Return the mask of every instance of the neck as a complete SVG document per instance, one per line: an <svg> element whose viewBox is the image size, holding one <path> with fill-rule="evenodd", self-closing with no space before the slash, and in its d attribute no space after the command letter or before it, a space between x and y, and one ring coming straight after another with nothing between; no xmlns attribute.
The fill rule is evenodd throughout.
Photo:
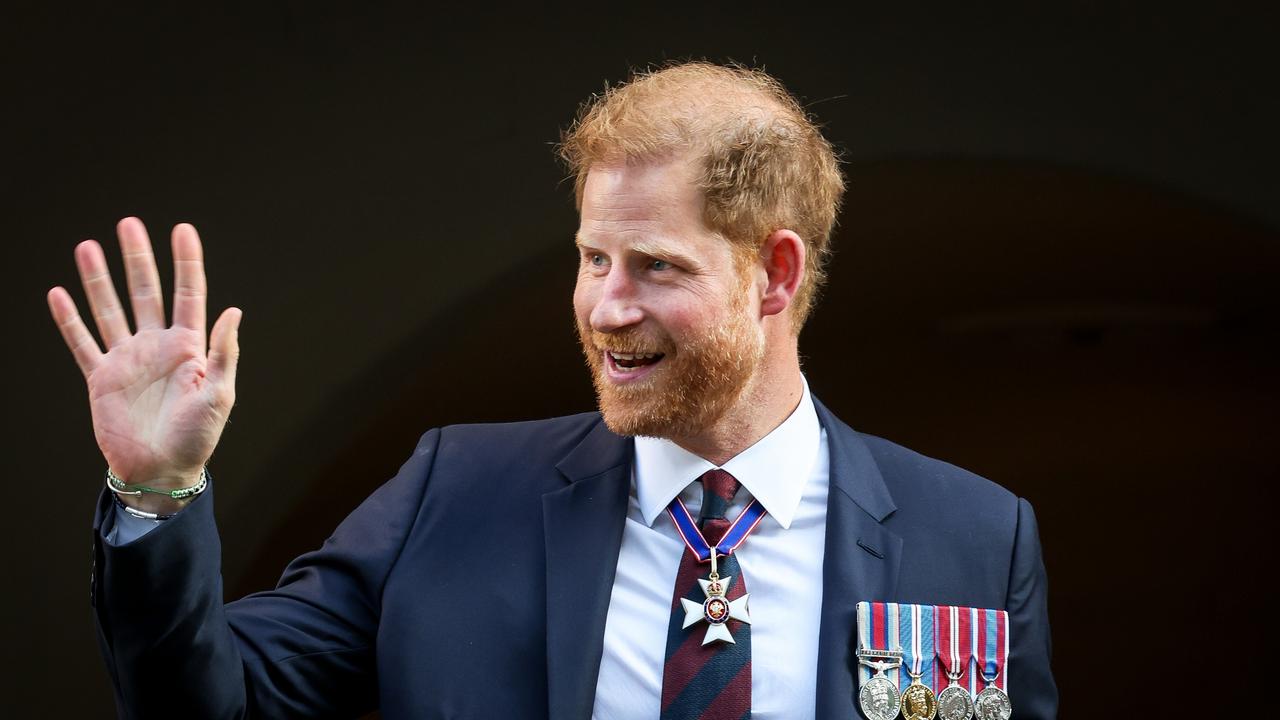
<svg viewBox="0 0 1280 720"><path fill-rule="evenodd" d="M722 417L711 426L692 436L671 438L676 444L718 466L722 465L756 443L783 423L797 407L803 395L803 381L800 370L798 354L793 348L791 352L771 362L766 360L738 399Z"/></svg>

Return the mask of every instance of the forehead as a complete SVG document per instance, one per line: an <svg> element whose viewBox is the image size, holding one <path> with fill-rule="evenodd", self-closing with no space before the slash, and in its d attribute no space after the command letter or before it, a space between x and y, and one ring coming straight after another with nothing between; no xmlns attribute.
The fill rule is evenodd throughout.
<svg viewBox="0 0 1280 720"><path fill-rule="evenodd" d="M688 161L678 157L653 161L631 161L592 165L584 184L580 216L579 241L588 243L642 234L651 242L665 237L690 240L700 236L715 236L703 220L703 196L695 182L695 171Z"/></svg>

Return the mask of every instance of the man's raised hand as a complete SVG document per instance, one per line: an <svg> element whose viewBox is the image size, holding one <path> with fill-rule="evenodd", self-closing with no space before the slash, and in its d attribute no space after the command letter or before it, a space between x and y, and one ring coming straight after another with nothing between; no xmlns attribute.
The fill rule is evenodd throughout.
<svg viewBox="0 0 1280 720"><path fill-rule="evenodd" d="M235 399L235 380L241 310L226 308L215 323L206 349L206 286L201 243L193 225L177 224L172 233L175 280L172 324L166 327L159 277L146 229L138 218L125 218L117 226L136 329L131 332L100 245L89 239L75 247L75 261L105 353L88 330L67 290L55 286L47 295L50 312L86 381L95 436L110 468L128 483L167 489L194 485L217 443ZM164 510L167 498L151 495L144 504Z"/></svg>

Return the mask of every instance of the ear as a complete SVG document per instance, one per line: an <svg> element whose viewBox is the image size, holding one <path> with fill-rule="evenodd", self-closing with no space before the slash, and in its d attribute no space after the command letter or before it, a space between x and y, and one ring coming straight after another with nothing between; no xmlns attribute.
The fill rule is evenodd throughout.
<svg viewBox="0 0 1280 720"><path fill-rule="evenodd" d="M783 313L790 305L804 276L805 268L806 248L800 237L793 231L786 229L779 229L770 234L762 246L760 252L760 261L764 270L766 283L761 301L761 316L767 316Z"/></svg>

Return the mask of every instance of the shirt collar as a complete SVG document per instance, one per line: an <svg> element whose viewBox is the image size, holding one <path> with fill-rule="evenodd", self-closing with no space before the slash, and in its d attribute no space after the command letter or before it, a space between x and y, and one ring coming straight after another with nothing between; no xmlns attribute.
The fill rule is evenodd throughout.
<svg viewBox="0 0 1280 720"><path fill-rule="evenodd" d="M756 443L720 466L733 475L783 528L789 528L800 501L819 449L821 429L807 383L802 376L803 392L798 406L784 422ZM638 505L646 523L651 526L671 501L704 473L717 466L666 439L636 436L634 470Z"/></svg>

